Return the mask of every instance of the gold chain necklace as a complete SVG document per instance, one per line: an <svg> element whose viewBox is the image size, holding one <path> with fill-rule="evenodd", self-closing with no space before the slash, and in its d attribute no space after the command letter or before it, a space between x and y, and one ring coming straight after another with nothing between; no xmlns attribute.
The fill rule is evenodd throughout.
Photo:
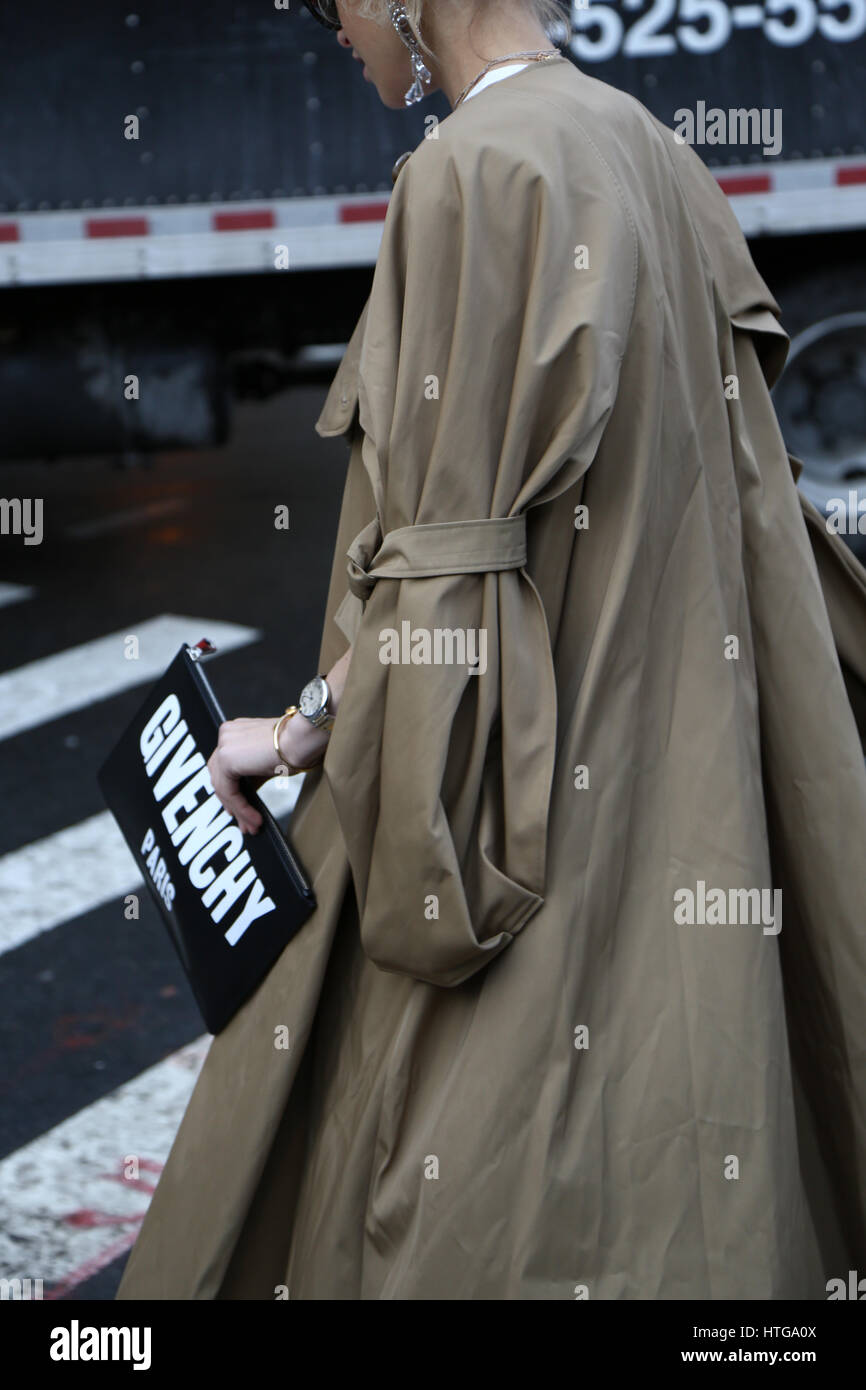
<svg viewBox="0 0 866 1390"><path fill-rule="evenodd" d="M467 86L461 93L454 104L452 111L456 110L472 89L494 66L518 60L537 61L549 61L554 58L563 57L558 49L531 52L515 53L490 60L482 70Z"/></svg>
<svg viewBox="0 0 866 1390"><path fill-rule="evenodd" d="M559 50L555 49L524 53L517 53L491 60L464 90L459 96L452 109L452 114L476 84L495 65L522 59L546 62L556 58L564 58ZM398 157L392 168L392 184L396 184L397 179L402 169L411 157L412 151L407 151Z"/></svg>

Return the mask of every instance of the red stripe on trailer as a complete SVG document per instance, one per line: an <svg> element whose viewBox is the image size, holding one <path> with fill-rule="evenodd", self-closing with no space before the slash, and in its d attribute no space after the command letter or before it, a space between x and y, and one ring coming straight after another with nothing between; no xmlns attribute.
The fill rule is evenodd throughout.
<svg viewBox="0 0 866 1390"><path fill-rule="evenodd" d="M770 174L758 174L724 177L719 177L718 182L723 191L729 196L754 193L764 193L772 191L772 182Z"/></svg>
<svg viewBox="0 0 866 1390"><path fill-rule="evenodd" d="M89 238L96 238L138 236L147 235L149 231L149 223L146 217L117 217L113 218L85 219L85 236Z"/></svg>
<svg viewBox="0 0 866 1390"><path fill-rule="evenodd" d="M835 180L838 186L842 186L866 183L866 165L858 166L846 166L838 167L835 172Z"/></svg>
<svg viewBox="0 0 866 1390"><path fill-rule="evenodd" d="M233 231L272 228L276 225L274 210L270 209L254 209L245 211L223 212L214 212L213 217L213 226L215 231Z"/></svg>
<svg viewBox="0 0 866 1390"><path fill-rule="evenodd" d="M344 223L351 223L381 221L385 219L388 207L388 201L376 201L378 202L345 204L339 208L339 222Z"/></svg>
<svg viewBox="0 0 866 1390"><path fill-rule="evenodd" d="M0 242L16 242L20 240L20 231L17 223L0 223Z"/></svg>

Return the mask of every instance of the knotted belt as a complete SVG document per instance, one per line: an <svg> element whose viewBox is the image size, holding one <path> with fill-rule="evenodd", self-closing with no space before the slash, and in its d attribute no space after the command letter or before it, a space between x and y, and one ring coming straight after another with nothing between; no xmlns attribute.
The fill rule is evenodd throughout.
<svg viewBox="0 0 866 1390"><path fill-rule="evenodd" d="M355 538L347 551L349 588L356 597L365 602L379 578L419 578L464 573L518 569L526 565L527 555L525 515L521 513L505 518L464 520L415 525L392 530L383 536L377 516Z"/></svg>
<svg viewBox="0 0 866 1390"><path fill-rule="evenodd" d="M353 661L345 689L355 722L336 725L324 766L351 864L359 907L361 941L368 956L381 968L439 985L458 984L502 950L543 902L548 811L555 754L556 704L555 675L544 606L527 570L527 532L525 512L509 517L438 522L397 528L383 534L378 515L359 532L347 550L348 590L334 617L350 642L355 642L367 601L378 581L521 570L515 585L500 581L495 610L494 660L503 668L490 672L473 713L477 755L460 788L450 788L448 813L436 804L443 753L441 742L412 779L402 776L399 756L382 760L383 737L406 735L396 699L389 705L379 684L389 680L368 641ZM406 907L421 880L436 885L439 911L435 922L407 920ZM452 677L442 676L439 689L432 673L422 692L428 708L461 699ZM418 592L406 604L418 619L434 619L434 603ZM449 734L441 719L430 723L432 739L446 740ZM448 617L474 609L464 594ZM497 713L500 721L498 748L488 747ZM498 771L487 778L482 763L498 758ZM496 799L491 791L494 782L504 790Z"/></svg>

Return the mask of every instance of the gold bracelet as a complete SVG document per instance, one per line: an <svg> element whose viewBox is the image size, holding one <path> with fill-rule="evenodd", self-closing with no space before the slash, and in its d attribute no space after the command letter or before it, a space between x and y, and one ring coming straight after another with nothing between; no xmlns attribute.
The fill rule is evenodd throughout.
<svg viewBox="0 0 866 1390"><path fill-rule="evenodd" d="M297 767L287 761L280 750L278 740L282 724L298 712L298 706L292 705L286 709L284 713L275 723L273 733L274 748L280 763L288 769L288 774L292 775L309 770L318 765L315 763L306 767Z"/></svg>

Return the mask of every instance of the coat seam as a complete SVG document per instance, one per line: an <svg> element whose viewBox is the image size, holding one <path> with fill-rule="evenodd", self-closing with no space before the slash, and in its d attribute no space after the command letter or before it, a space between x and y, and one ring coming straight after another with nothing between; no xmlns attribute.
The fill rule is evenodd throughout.
<svg viewBox="0 0 866 1390"><path fill-rule="evenodd" d="M544 104L562 115L578 128L613 186L629 227L631 236L633 264L628 321L623 340L623 349L618 360L622 361L631 332L636 306L639 263L639 244L636 223L629 203L619 179L582 122L572 113L546 96L514 92L512 96L528 98L534 106Z"/></svg>

